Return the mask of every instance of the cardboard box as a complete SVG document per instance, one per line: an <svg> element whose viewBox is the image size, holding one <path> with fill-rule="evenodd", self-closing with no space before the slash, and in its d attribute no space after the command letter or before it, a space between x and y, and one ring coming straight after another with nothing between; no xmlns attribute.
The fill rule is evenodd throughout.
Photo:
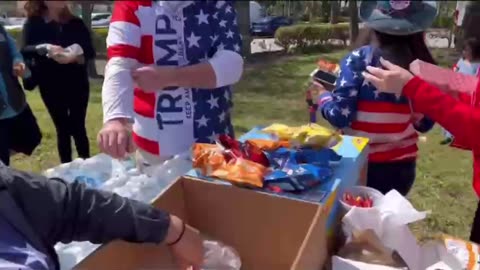
<svg viewBox="0 0 480 270"><path fill-rule="evenodd" d="M205 235L235 248L240 255L242 262L242 269L310 270L322 269L326 259L326 214L322 205L294 200L251 191L251 190L225 185L220 185L205 181L186 178L180 178L153 202L154 206L168 211L180 217L199 230ZM118 270L151 269L176 269L167 249L162 246L147 244L135 244L117 241L104 246L86 258L74 269L114 269Z"/></svg>

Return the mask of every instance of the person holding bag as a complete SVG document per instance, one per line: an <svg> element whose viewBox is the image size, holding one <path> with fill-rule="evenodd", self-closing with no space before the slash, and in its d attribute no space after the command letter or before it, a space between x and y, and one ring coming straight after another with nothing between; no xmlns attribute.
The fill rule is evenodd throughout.
<svg viewBox="0 0 480 270"><path fill-rule="evenodd" d="M54 123L57 134L57 146L61 162L66 163L72 161L72 153L71 140L73 136L79 158L90 158L89 141L85 124L90 89L86 63L96 57L89 31L81 19L74 16L68 8L66 1L44 1L30 0L25 5L28 17L23 29L23 46L22 52L29 63L33 65L32 72L33 78L38 85L42 99Z"/></svg>
<svg viewBox="0 0 480 270"><path fill-rule="evenodd" d="M22 87L17 78L29 75L22 56L16 48L14 39L8 34L4 27L0 25L0 64L0 160L5 164L9 165L10 161L10 156L12 152L23 152L29 156L40 142L41 138L41 134L35 119L27 103ZM29 136L25 136L25 130L29 130Z"/></svg>

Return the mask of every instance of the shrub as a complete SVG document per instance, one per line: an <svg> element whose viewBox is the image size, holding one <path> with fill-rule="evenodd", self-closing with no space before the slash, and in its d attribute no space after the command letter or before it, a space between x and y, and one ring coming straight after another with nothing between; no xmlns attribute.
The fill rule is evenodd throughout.
<svg viewBox="0 0 480 270"><path fill-rule="evenodd" d="M434 28L442 28L451 29L454 24L454 20L453 16L438 16L435 20L432 26Z"/></svg>
<svg viewBox="0 0 480 270"><path fill-rule="evenodd" d="M302 24L279 28L275 34L275 42L286 51L289 51L295 49L303 50L309 47L313 47L321 45L325 45L331 39L341 40L345 46L349 36L349 23L340 23L335 25L327 24Z"/></svg>
<svg viewBox="0 0 480 270"><path fill-rule="evenodd" d="M92 29L92 41L95 48L97 52L97 54L105 54L106 52L106 38L108 33L108 29L106 28L103 28L99 29ZM22 30L20 29L10 29L12 30L8 30L9 34L14 38L19 46L22 44Z"/></svg>

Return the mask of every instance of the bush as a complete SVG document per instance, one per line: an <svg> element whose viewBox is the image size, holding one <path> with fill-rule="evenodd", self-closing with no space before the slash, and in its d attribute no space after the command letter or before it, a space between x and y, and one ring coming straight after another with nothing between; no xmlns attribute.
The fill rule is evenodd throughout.
<svg viewBox="0 0 480 270"><path fill-rule="evenodd" d="M438 16L434 22L432 26L434 28L441 28L450 29L452 28L454 24L454 20L453 16L448 16L450 17L444 16Z"/></svg>
<svg viewBox="0 0 480 270"><path fill-rule="evenodd" d="M275 34L275 42L287 51L294 49L304 50L310 47L315 47L321 45L326 45L329 40L334 39L341 40L345 46L349 37L349 23L340 23L335 25L327 24L302 24L279 28Z"/></svg>
<svg viewBox="0 0 480 270"><path fill-rule="evenodd" d="M97 52L97 54L106 54L106 38L108 33L108 29L106 28L102 28L100 29L92 29L92 38L93 44ZM13 30L8 30L9 34L14 38L19 46L21 46L22 42L22 30L20 29L11 29Z"/></svg>

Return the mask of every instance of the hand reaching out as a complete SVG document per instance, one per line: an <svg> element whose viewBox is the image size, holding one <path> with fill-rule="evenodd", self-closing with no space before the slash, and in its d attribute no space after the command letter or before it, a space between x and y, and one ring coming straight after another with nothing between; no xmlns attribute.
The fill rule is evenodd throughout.
<svg viewBox="0 0 480 270"><path fill-rule="evenodd" d="M380 61L384 69L379 68L371 66L366 67L368 72L363 72L364 79L369 82L373 84L378 90L387 93L398 94L402 94L403 89L406 84L414 77L409 71L402 68L382 58L381 57Z"/></svg>

